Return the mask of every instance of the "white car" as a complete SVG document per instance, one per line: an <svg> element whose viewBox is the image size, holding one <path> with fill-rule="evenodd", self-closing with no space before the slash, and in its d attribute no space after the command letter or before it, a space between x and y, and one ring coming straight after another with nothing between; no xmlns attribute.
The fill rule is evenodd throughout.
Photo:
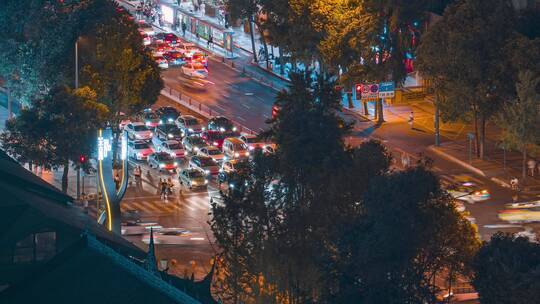
<svg viewBox="0 0 540 304"><path fill-rule="evenodd" d="M181 68L182 73L188 77L200 79L204 79L208 78L208 71L204 66L204 65L198 62L189 62L184 65Z"/></svg>
<svg viewBox="0 0 540 304"><path fill-rule="evenodd" d="M207 146L205 142L200 137L196 136L185 136L182 141L182 145L184 146L184 150L188 153L192 154L192 155L196 153L202 148Z"/></svg>
<svg viewBox="0 0 540 304"><path fill-rule="evenodd" d="M191 115L181 115L176 119L175 123L179 129L183 132L184 136L193 134L200 133L205 130L205 129L199 120L195 117Z"/></svg>
<svg viewBox="0 0 540 304"><path fill-rule="evenodd" d="M241 133L240 137L239 138L247 145L249 150L251 151L255 149L255 148L259 148L263 149L263 148L266 144L264 141L260 140L260 138L256 135L249 134L245 133Z"/></svg>
<svg viewBox="0 0 540 304"><path fill-rule="evenodd" d="M155 56L154 59L160 68L164 69L168 69L169 68L169 64L167 59L166 59L162 56Z"/></svg>
<svg viewBox="0 0 540 304"><path fill-rule="evenodd" d="M175 158L180 158L184 157L185 153L184 149L181 143L175 140L168 140L166 141L162 141L160 146L155 146L157 151L160 152L168 153L170 155Z"/></svg>
<svg viewBox="0 0 540 304"><path fill-rule="evenodd" d="M153 132L147 128L147 126L142 122L130 122L125 126L125 130L127 133L129 139L142 140L151 140L152 136L153 136Z"/></svg>
<svg viewBox="0 0 540 304"><path fill-rule="evenodd" d="M152 148L148 145L148 143L144 141L137 140L135 141L129 141L128 144L128 157L138 160L147 160L148 156L154 152Z"/></svg>
<svg viewBox="0 0 540 304"><path fill-rule="evenodd" d="M219 170L220 172L231 173L236 172L237 168L236 167L239 162L239 160L231 160L229 161L225 161L223 162L220 170Z"/></svg>
<svg viewBox="0 0 540 304"><path fill-rule="evenodd" d="M218 174L220 169L219 166L212 158L204 156L199 156L195 155L190 159L189 163L189 167L197 169L205 173L206 176L214 175Z"/></svg>
<svg viewBox="0 0 540 304"><path fill-rule="evenodd" d="M219 163L223 161L224 155L220 149L214 146L208 146L200 149L197 153L197 155L211 157L215 162Z"/></svg>
<svg viewBox="0 0 540 304"><path fill-rule="evenodd" d="M482 190L478 189L474 183L470 182L466 182L462 183L447 186L447 192L455 199L461 200L472 204L473 203L487 200L491 197L489 193L486 189Z"/></svg>
<svg viewBox="0 0 540 304"><path fill-rule="evenodd" d="M540 207L540 200L536 200L538 201L523 202L519 203L514 203L506 204L505 206L510 209L524 209Z"/></svg>

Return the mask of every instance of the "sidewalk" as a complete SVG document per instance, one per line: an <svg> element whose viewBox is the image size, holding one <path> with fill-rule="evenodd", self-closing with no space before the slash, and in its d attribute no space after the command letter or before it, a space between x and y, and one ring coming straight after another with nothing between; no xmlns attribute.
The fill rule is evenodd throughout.
<svg viewBox="0 0 540 304"><path fill-rule="evenodd" d="M540 175L538 171L534 177L529 176L523 183L522 178L522 156L520 152L503 150L498 143L499 128L493 124L489 124L486 131L485 152L484 159L476 158L474 142L471 146L471 158L469 162L469 142L466 135L473 132L472 126L462 123L444 123L440 120L440 136L441 144L438 148L434 144L434 107L427 97L423 102L385 106L384 111L385 123L381 126L376 125L371 107L367 118L361 109L357 108L351 109L344 108L346 112L354 113L365 120L370 119L369 125L362 128L363 135L372 135L367 133L373 133L373 137L386 141L412 154L422 153L428 151L465 169L475 174L486 177L503 187L510 188L509 182L511 178L516 177L520 180L524 192L532 193L540 192ZM414 130L408 124L409 114L412 110L414 114ZM407 143L414 143L414 145L407 146Z"/></svg>
<svg viewBox="0 0 540 304"><path fill-rule="evenodd" d="M176 30L166 25L161 25L156 21L153 26L163 31L175 33L178 36L196 45L205 51L212 54L220 61L230 66L238 72L255 80L279 91L288 86L288 79L282 76L277 72L267 70L265 62L261 62L258 64L253 62L253 55L251 45L251 39L249 34L243 32L241 28L231 28L234 32L234 44L236 48L232 54L221 46L217 44L208 45L207 40L202 37L197 38L195 34L187 30L184 36L180 29ZM223 28L219 20L205 15L199 11L196 18L219 28ZM137 1L116 0L131 12L135 16L135 8ZM191 14L195 14L191 9L192 4L188 2L183 2L178 10ZM161 2L174 7L178 7L174 1L169 1L165 0ZM261 45L257 34L255 37L256 50Z"/></svg>

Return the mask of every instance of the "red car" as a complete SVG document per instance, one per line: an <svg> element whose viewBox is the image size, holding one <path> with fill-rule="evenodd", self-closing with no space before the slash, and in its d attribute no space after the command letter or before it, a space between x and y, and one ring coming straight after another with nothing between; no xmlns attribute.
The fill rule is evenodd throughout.
<svg viewBox="0 0 540 304"><path fill-rule="evenodd" d="M165 53L171 50L171 48L168 44L164 43L153 43L148 46L152 49L152 50L154 54L161 56Z"/></svg>
<svg viewBox="0 0 540 304"><path fill-rule="evenodd" d="M215 146L221 150L225 137L222 132L209 130L210 131L205 131L201 133L201 138L205 141L207 145L211 146Z"/></svg>
<svg viewBox="0 0 540 304"><path fill-rule="evenodd" d="M172 33L168 33L164 35L163 41L166 43L173 46L180 42L180 41L179 37Z"/></svg>

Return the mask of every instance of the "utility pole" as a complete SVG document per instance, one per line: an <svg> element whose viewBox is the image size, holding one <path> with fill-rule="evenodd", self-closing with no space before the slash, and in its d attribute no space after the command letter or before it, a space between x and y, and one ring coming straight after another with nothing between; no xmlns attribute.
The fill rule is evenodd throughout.
<svg viewBox="0 0 540 304"><path fill-rule="evenodd" d="M79 85L78 72L78 37L75 43L75 89L78 89ZM77 171L76 184L77 182L76 189L76 195L78 201L80 198L80 170L81 162L77 167Z"/></svg>
<svg viewBox="0 0 540 304"><path fill-rule="evenodd" d="M13 116L12 104L11 91L8 87L7 90L7 101L8 115L8 119L11 119Z"/></svg>

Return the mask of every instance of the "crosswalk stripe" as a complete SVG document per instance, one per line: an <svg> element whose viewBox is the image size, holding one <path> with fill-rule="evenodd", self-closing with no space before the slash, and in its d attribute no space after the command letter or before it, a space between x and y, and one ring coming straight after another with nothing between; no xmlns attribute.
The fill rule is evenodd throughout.
<svg viewBox="0 0 540 304"><path fill-rule="evenodd" d="M144 201L140 203L142 204L148 209L150 209L154 211L161 211L160 207L158 207L158 204L160 204L155 202L155 201L152 202Z"/></svg>

